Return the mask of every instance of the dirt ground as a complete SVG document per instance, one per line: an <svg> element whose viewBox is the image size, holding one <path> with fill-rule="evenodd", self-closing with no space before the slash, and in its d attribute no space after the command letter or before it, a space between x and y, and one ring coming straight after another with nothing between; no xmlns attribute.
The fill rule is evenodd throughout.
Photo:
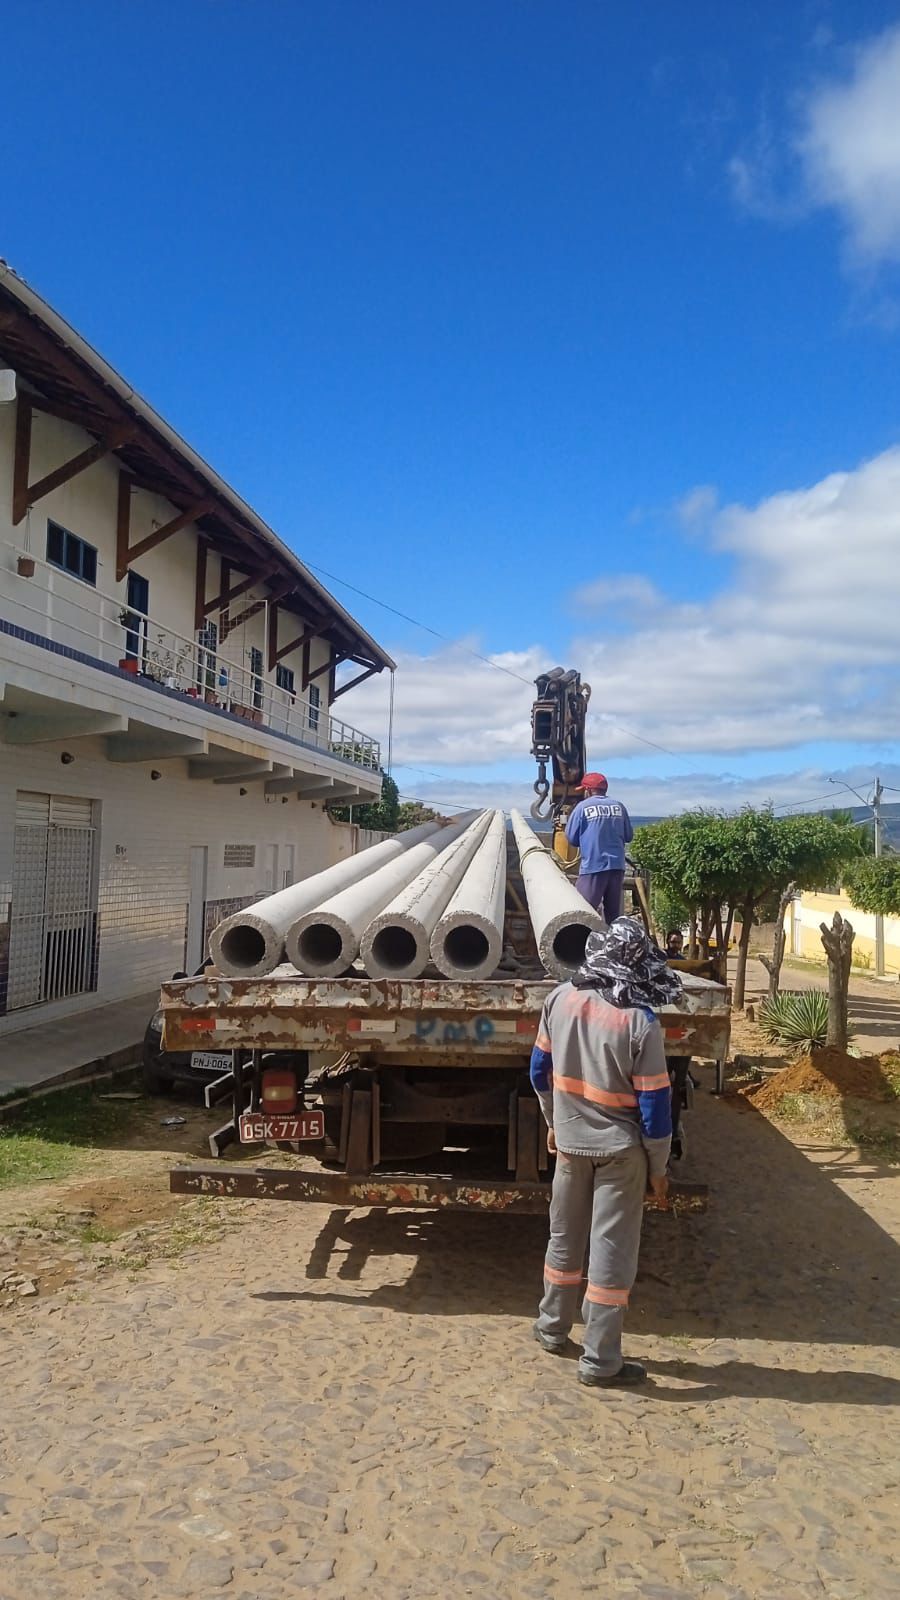
<svg viewBox="0 0 900 1600"><path fill-rule="evenodd" d="M880 1168L844 1148L804 1150L737 1095L716 1101L703 1071L685 1175L709 1180L712 1200L706 1215L649 1215L627 1346L648 1364L653 1384L628 1394L580 1389L573 1361L546 1356L531 1339L546 1229L541 1219L350 1210L259 1202L173 1202L165 1187L165 1163L200 1145L207 1117L195 1109L173 1134L148 1117L145 1148L108 1151L86 1177L2 1196L0 1279L10 1258L34 1271L36 1294L8 1296L0 1339L0 1600L72 1600L143 1596L278 1600L298 1592L340 1600L414 1600L461 1595L504 1600L615 1594L618 1600L807 1600L872 1600L900 1592L897 1405L900 1399L897 1169ZM69 1256L61 1277L40 1266Z"/></svg>

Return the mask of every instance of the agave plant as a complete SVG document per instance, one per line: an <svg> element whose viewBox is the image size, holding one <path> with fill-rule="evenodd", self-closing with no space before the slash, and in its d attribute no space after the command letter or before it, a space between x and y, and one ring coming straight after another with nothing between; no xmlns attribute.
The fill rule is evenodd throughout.
<svg viewBox="0 0 900 1600"><path fill-rule="evenodd" d="M810 989L801 991L785 991L762 1002L759 1011L760 1024L768 1039L791 1047L800 1052L825 1045L828 1017L828 995L822 990Z"/></svg>

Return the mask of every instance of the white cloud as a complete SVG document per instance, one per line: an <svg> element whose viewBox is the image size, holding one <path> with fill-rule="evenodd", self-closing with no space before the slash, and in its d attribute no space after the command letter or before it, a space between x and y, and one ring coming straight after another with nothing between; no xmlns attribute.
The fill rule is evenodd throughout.
<svg viewBox="0 0 900 1600"><path fill-rule="evenodd" d="M677 517L683 527L691 529L707 521L715 511L718 503L718 490L712 485L704 484L695 486L676 503L675 509Z"/></svg>
<svg viewBox="0 0 900 1600"><path fill-rule="evenodd" d="M805 767L789 772L774 772L750 779L733 774L687 773L668 778L611 776L611 789L636 817L664 816L699 807L730 810L746 805L774 805L780 814L790 810L815 810L857 806L857 797L840 785L849 784L863 795L871 790L872 768L868 766L853 767L826 774L821 767ZM517 808L527 815L534 797L529 780L493 782L456 780L428 781L397 771L400 789L439 809L497 806L507 810ZM900 788L900 766L881 765L882 780Z"/></svg>
<svg viewBox="0 0 900 1600"><path fill-rule="evenodd" d="M900 448L894 448L850 471L831 474L812 487L776 494L754 507L726 506L712 518L708 539L733 557L734 577L712 598L688 604L662 600L650 611L621 598L616 604L615 627L600 611L566 647L564 665L576 665L593 687L589 728L589 759L604 769L621 758L648 755L628 730L695 763L721 766L744 752L784 752L812 742L834 742L867 747L892 744L900 727L900 631L897 626L897 580L900 558ZM559 659L537 640L521 650L492 657L500 672L465 653L478 642L467 641L427 656L400 654L396 685L394 760L437 774L439 787L465 771L517 762L528 771L533 678ZM386 738L388 687L385 674L339 701L342 716ZM408 780L420 787L428 776L417 774ZM618 581L633 586L633 573Z"/></svg>
<svg viewBox="0 0 900 1600"><path fill-rule="evenodd" d="M900 26L894 26L856 50L850 71L843 79L819 85L806 100L803 129L797 142L810 198L815 205L836 209L841 216L855 252L871 261L900 260Z"/></svg>
<svg viewBox="0 0 900 1600"><path fill-rule="evenodd" d="M732 157L728 167L736 202L750 213L775 222L794 223L818 208L835 212L841 222L853 261L870 266L900 259L900 28L898 24L840 56L839 69L807 86L796 96L794 116L779 127L767 109L742 151Z"/></svg>
<svg viewBox="0 0 900 1600"><path fill-rule="evenodd" d="M573 592L572 599L575 608L584 611L599 611L616 606L632 606L654 607L660 603L661 597L657 588L650 580L638 574L627 574L619 576L597 579L582 585Z"/></svg>

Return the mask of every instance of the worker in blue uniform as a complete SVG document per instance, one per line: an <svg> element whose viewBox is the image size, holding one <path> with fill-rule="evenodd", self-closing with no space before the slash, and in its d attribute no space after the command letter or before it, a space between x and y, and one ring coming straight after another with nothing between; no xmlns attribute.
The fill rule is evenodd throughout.
<svg viewBox="0 0 900 1600"><path fill-rule="evenodd" d="M587 773L583 781L585 798L574 807L565 826L568 844L579 849L581 854L580 870L576 886L583 898L611 924L622 911L623 887L626 863L625 848L633 836L633 828L626 808L622 803L609 798L607 778L601 773Z"/></svg>

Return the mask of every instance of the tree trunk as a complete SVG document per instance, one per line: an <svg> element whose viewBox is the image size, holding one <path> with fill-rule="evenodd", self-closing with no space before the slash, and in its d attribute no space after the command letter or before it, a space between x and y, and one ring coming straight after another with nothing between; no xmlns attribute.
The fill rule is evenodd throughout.
<svg viewBox="0 0 900 1600"><path fill-rule="evenodd" d="M774 998L778 995L780 987L780 974L785 952L786 940L784 921L787 909L793 900L796 884L790 883L780 897L777 921L771 958L761 954L760 959L769 975L769 984L768 993L770 998Z"/></svg>
<svg viewBox="0 0 900 1600"><path fill-rule="evenodd" d="M826 923L820 924L821 938L828 960L829 1004L826 1042L828 1046L846 1051L848 1039L848 994L853 945L855 933L851 924L835 910L830 929Z"/></svg>
<svg viewBox="0 0 900 1600"><path fill-rule="evenodd" d="M745 1002L745 990L746 968L753 922L754 900L747 900L741 908L742 920L733 1001L735 1009L743 1009Z"/></svg>
<svg viewBox="0 0 900 1600"><path fill-rule="evenodd" d="M696 909L692 909L690 916L689 952L691 959L696 959L698 954L698 922Z"/></svg>

